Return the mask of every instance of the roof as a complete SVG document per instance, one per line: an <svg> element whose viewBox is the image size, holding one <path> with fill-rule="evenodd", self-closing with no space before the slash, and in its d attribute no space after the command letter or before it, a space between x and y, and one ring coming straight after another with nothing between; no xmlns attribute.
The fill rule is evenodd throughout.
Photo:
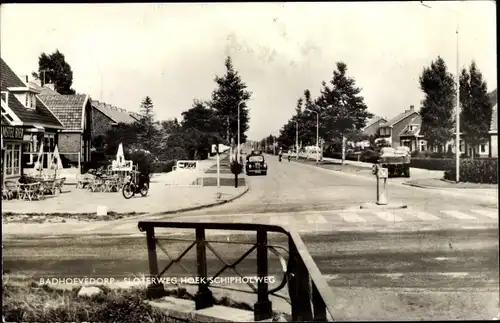
<svg viewBox="0 0 500 323"><path fill-rule="evenodd" d="M63 126L49 108L41 102L37 95L36 105L36 109L28 109L20 102L17 99L10 91L8 97L8 106L23 123L29 125L39 124L46 127L58 129L64 128ZM0 59L1 63L0 70L0 87L1 91L8 91L8 87L28 87L11 69L5 62L3 59Z"/></svg>
<svg viewBox="0 0 500 323"><path fill-rule="evenodd" d="M365 129L373 125L382 120L385 122L388 121L383 118L378 116L374 116L374 117L368 120L365 127L364 127Z"/></svg>
<svg viewBox="0 0 500 323"><path fill-rule="evenodd" d="M82 130L82 126L83 110L85 105L88 100L88 96L79 94L75 95L39 95L40 99L50 108L63 124L66 130L78 131Z"/></svg>
<svg viewBox="0 0 500 323"><path fill-rule="evenodd" d="M399 135L400 137L417 136L419 135L421 127L422 122L421 117L420 115L416 115L401 132ZM410 125L417 126L410 130Z"/></svg>
<svg viewBox="0 0 500 323"><path fill-rule="evenodd" d="M39 91L40 91L40 95L61 95L56 91L55 91L45 86L41 86L35 82L30 82L32 81L28 82L29 85Z"/></svg>
<svg viewBox="0 0 500 323"><path fill-rule="evenodd" d="M123 109L118 108L114 106L102 102L96 101L92 101L92 106L98 110L109 118L116 123L134 123L136 120L130 113Z"/></svg>
<svg viewBox="0 0 500 323"><path fill-rule="evenodd" d="M1 119L1 124L2 126L6 125L10 125L11 124L9 120L7 120L2 114Z"/></svg>
<svg viewBox="0 0 500 323"><path fill-rule="evenodd" d="M418 112L413 109L408 109L410 110L405 110L404 112L399 114L395 117L384 123L380 125L382 127L393 126L398 123L405 119L413 114L418 113Z"/></svg>

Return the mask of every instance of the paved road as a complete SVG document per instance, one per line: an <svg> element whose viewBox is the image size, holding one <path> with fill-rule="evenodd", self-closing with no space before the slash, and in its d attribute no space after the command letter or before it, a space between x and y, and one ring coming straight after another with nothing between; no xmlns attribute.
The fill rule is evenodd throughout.
<svg viewBox="0 0 500 323"><path fill-rule="evenodd" d="M387 231L453 229L498 228L498 203L497 199L479 200L474 196L458 196L447 191L429 190L402 185L397 180L389 179L388 192L389 203L398 203L407 205L408 209L388 210L360 210L360 204L376 201L376 186L373 178L323 169L312 166L286 161L279 163L275 156L267 156L269 171L267 176L248 176L250 191L241 198L231 203L215 208L180 214L176 216L167 216L163 218L187 221L214 221L245 222L294 225L300 232L337 231L366 231L383 230ZM93 233L105 232L126 233L137 232L137 220L131 220L110 224L93 224L82 228L80 232Z"/></svg>
<svg viewBox="0 0 500 323"><path fill-rule="evenodd" d="M183 221L215 221L269 223L295 226L300 230L311 253L338 296L339 319L359 320L378 319L457 319L490 318L498 314L498 203L460 196L434 190L426 190L389 183L389 200L408 204L408 209L388 211L375 210L361 211L358 205L375 200L375 182L370 178L320 169L297 163L278 162L276 157L268 156L269 171L267 176L253 176L248 178L251 189L244 197L224 206L178 215L172 219ZM114 275L144 272L147 267L144 241L137 238L104 238L99 234L112 232L119 234L137 233L137 220L114 223L85 225L78 233L93 234L89 236L39 240L4 238L4 267L9 270L35 271L40 274L93 275ZM224 255L235 259L241 250L233 247L224 249ZM275 274L280 266L276 259L270 265ZM169 250L180 251L180 245L168 244ZM209 268L217 268L215 259L211 258ZM223 239L233 241L238 238L227 234ZM192 255L187 266L194 266Z"/></svg>
<svg viewBox="0 0 500 323"><path fill-rule="evenodd" d="M303 238L319 268L326 277L336 296L337 308L336 318L345 320L458 319L489 319L498 314L498 230L462 230L415 233L364 233L348 232L322 235L305 234ZM4 270L9 271L35 272L39 277L132 277L148 271L148 265L144 238L108 238L90 236L78 238L62 238L4 241ZM196 271L195 252L188 253L181 263L189 272L185 272L178 266L173 266L168 275L174 277L194 275ZM235 261L249 246L227 245L213 243L214 248L228 261ZM255 275L255 252L237 268L242 275ZM177 257L189 243L165 242L171 257ZM223 266L212 253L208 252L208 267L211 275ZM281 268L278 259L273 256L270 262L270 274L280 280ZM286 246L285 240L277 236L270 238L270 243ZM232 236L229 241L251 241L252 237ZM167 265L168 258L159 251L160 267ZM285 310L289 307L276 305Z"/></svg>

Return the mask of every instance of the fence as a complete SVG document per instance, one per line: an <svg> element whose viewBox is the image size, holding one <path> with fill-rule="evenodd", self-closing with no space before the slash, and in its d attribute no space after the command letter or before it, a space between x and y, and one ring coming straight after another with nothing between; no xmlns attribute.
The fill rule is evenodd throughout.
<svg viewBox="0 0 500 323"><path fill-rule="evenodd" d="M219 286L210 286L209 282L221 275L226 269L230 268L241 277L244 277L236 270L236 266L255 250L257 251L257 276L260 278L256 287L252 284L248 283L253 293L257 294L257 301L254 306L254 314L255 322L272 318L272 304L269 299L270 295L283 298L275 293L288 285L289 300L285 299L291 305L292 321L328 321L327 311L332 321L334 310L333 304L334 298L333 293L308 251L299 234L292 230L287 230L280 226L248 223L199 223L177 222L141 221L138 224L139 231L146 232L150 277L155 278L160 278L175 264L181 265L180 261L192 248L196 247L197 262L198 292L195 298L195 304L196 310L214 306L214 300L210 288L218 288L243 292L249 291ZM251 248L232 264L228 262L213 248L212 243L239 244L250 244L231 241L207 240L206 235L206 230L221 230L250 231L256 234L256 242L250 243ZM268 251L278 256L282 262L285 275L280 284L270 291L268 283L265 279L268 275ZM193 229L196 234L195 240L189 239L160 238L155 235L158 228L183 229ZM190 242L189 246L178 258L172 259L167 250L158 242L163 241L171 241ZM212 277L208 278L207 263L207 248L225 265ZM268 233L279 233L285 235L288 239L288 250L281 246L268 244ZM164 286L160 283L148 285L148 297L153 298L162 297ZM172 260L160 271L158 265L157 246ZM289 254L287 262L278 250L282 250Z"/></svg>

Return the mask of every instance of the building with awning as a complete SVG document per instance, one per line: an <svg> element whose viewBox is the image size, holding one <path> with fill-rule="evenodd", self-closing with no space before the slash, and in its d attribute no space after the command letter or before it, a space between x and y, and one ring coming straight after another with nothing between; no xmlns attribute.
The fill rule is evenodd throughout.
<svg viewBox="0 0 500 323"><path fill-rule="evenodd" d="M44 151L50 154L54 149L58 139L58 133L64 129L64 125L39 98L39 91L28 84L28 79L22 79L0 58L1 63L0 70L1 117L2 163L2 184L5 179L14 179L20 177L26 167L29 168L35 161L33 157L39 149L40 145L44 146ZM45 165L47 160L43 159Z"/></svg>

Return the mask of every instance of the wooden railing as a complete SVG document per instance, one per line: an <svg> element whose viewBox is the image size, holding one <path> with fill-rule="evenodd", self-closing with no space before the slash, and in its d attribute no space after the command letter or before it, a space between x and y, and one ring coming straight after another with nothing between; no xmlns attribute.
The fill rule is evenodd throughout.
<svg viewBox="0 0 500 323"><path fill-rule="evenodd" d="M268 296L284 297L275 293L288 285L289 300L285 298L291 306L292 321L333 321L334 307L334 298L333 293L308 251L299 234L293 230L279 226L248 223L202 223L180 222L140 221L138 225L140 231L146 233L150 275L152 279L161 278L174 264L179 264L181 260L192 248L196 246L197 256L197 274L199 278L198 289L195 299L196 309L203 309L214 305L214 299L210 288L221 288L246 292L245 290L216 286L210 286L210 281L219 276L227 269L231 269L241 277L236 268L252 251L257 250L257 277L265 279L268 275L268 251L279 257L285 274L283 279L278 286L270 290L267 281L263 279L259 279L256 287L249 283L249 285L257 296L257 301L254 305L254 321L259 321L271 318L273 314L272 304ZM233 263L226 262L220 254L213 248L212 243L242 244L250 244L231 241L218 241L206 239L206 230L217 230L246 231L255 233L255 241L249 245L252 247ZM193 229L197 235L194 240L167 238L156 237L156 230L161 228L180 229ZM163 240L192 242L177 258L172 259L166 249L159 242ZM212 277L208 277L206 249L211 251L224 263L224 267ZM281 233L288 239L288 250L281 246L269 244L268 239L268 233ZM159 297L164 287L158 279L148 287L148 293L151 298ZM171 260L164 269L160 271L158 266L157 247L161 248ZM280 249L289 255L287 262L279 251Z"/></svg>

